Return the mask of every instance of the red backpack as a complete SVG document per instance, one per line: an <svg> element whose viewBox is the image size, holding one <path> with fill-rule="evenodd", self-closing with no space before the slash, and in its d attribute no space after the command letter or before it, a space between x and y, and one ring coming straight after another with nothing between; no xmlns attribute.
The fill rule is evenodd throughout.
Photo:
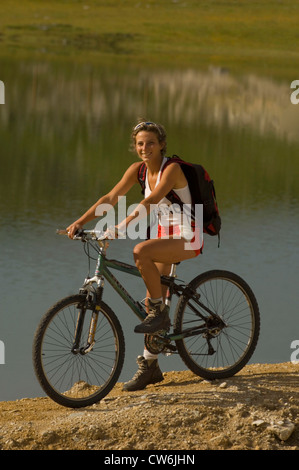
<svg viewBox="0 0 299 470"><path fill-rule="evenodd" d="M201 165L192 163L186 162L174 154L172 157L168 157L162 169L162 172L170 163L179 163L183 172L188 182L192 200L192 207L194 208L196 204L203 204L203 226L204 232L212 236L217 235L219 237L221 226L221 220L217 203L215 189L213 181L207 172ZM138 179L142 189L142 194L144 194L146 173L146 167L145 163L142 163L138 172ZM172 204L176 203L182 206L183 204L178 195L172 190L165 196Z"/></svg>

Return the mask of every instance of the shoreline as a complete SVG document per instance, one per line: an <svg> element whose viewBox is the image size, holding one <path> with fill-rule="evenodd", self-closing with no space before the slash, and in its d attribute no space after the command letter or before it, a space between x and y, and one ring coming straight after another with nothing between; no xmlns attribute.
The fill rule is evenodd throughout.
<svg viewBox="0 0 299 470"><path fill-rule="evenodd" d="M80 409L65 408L57 404L47 397L24 398L14 401L0 402L0 449L5 450L165 450L299 450L299 398L298 394L299 376L299 365L290 363L276 364L249 364L232 378L210 382L202 379L189 371L173 371L164 373L164 381L137 392L122 392L122 383L118 383L106 398L92 406Z"/></svg>

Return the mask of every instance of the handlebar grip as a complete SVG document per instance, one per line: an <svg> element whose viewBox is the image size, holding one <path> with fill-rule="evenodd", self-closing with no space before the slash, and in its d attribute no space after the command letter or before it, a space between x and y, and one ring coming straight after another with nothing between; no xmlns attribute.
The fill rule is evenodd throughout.
<svg viewBox="0 0 299 470"><path fill-rule="evenodd" d="M68 233L69 232L65 229L57 229L56 232L57 234L62 235L67 235Z"/></svg>

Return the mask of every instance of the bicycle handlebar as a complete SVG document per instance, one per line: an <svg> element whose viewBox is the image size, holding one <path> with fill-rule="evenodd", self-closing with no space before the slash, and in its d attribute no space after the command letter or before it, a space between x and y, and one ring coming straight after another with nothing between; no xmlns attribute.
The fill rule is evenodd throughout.
<svg viewBox="0 0 299 470"><path fill-rule="evenodd" d="M96 241L104 240L108 239L106 233L102 232L103 231L89 230L84 230L82 229L76 233L73 239L78 240L98 240ZM57 229L56 232L59 235L68 235L68 231L65 229Z"/></svg>

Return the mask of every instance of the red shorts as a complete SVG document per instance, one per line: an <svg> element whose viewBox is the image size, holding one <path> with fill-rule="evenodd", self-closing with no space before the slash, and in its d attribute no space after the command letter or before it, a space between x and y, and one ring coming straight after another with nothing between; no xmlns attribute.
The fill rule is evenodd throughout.
<svg viewBox="0 0 299 470"><path fill-rule="evenodd" d="M167 238L172 235L175 235L180 236L181 234L181 230L179 225L175 225L167 227L159 225L158 226L158 231L157 238ZM203 243L202 243L201 247L198 247L192 248L196 255L197 256L202 253ZM199 228L192 224L192 229L199 237ZM193 240L187 241L187 242L191 244L195 242L196 235L191 239Z"/></svg>

